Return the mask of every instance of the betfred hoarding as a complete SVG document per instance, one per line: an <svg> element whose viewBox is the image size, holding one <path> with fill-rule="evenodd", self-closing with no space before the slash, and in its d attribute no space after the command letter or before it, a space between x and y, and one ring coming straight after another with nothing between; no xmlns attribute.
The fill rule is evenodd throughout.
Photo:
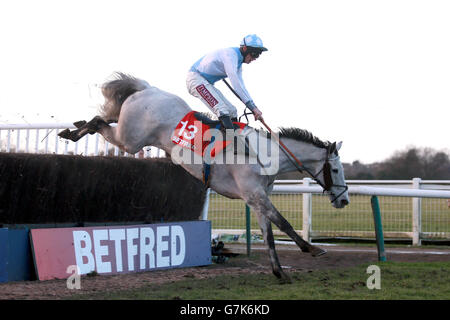
<svg viewBox="0 0 450 320"><path fill-rule="evenodd" d="M136 272L163 269L207 265L211 263L211 225L209 221L194 221L188 222L152 224L129 226L70 228L31 229L32 245L36 270L39 280L60 279L68 278L71 274L66 271L71 266L77 266L80 275L87 274L94 271L100 274L112 274Z"/></svg>

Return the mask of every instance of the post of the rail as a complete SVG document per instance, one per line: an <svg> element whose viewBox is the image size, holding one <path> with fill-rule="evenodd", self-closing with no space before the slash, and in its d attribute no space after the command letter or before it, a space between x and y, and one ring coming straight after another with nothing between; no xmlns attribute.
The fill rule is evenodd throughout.
<svg viewBox="0 0 450 320"><path fill-rule="evenodd" d="M384 246L384 241L382 224L381 215L378 198L377 196L372 196L371 199L371 204L373 213L375 229L376 240L378 252L378 260L381 261L386 261L386 258Z"/></svg>
<svg viewBox="0 0 450 320"><path fill-rule="evenodd" d="M248 205L246 205L246 233L247 251L247 256L250 256L251 250L251 222L250 209Z"/></svg>

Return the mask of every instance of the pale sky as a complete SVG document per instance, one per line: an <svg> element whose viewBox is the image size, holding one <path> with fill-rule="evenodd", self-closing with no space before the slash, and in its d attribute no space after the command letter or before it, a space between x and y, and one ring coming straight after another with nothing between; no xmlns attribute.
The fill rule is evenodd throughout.
<svg viewBox="0 0 450 320"><path fill-rule="evenodd" d="M366 163L384 160L398 150L405 150L408 146L429 147L439 150L450 150L450 1L376 0L334 1L205 1L149 1L126 0L120 1L53 1L45 0L33 1L0 1L0 123L23 123L70 122L92 118L97 112L97 107L102 101L98 87L115 71L121 71L146 80L152 85L181 96L194 110L209 111L202 103L188 93L185 84L187 71L193 63L207 52L224 47L237 46L246 34L257 33L269 50L253 63L243 66L243 76L246 87L270 127L293 126L309 130L323 140L342 141L341 158L343 162L359 161ZM217 85L242 114L244 107L223 84ZM262 126L252 121L256 127Z"/></svg>

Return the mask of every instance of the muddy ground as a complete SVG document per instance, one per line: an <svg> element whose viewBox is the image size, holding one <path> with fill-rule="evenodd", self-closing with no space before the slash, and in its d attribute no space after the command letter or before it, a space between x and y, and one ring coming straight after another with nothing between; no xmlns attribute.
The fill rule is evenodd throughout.
<svg viewBox="0 0 450 320"><path fill-rule="evenodd" d="M268 257L264 247L257 245L252 245L252 257L247 259L245 246L226 244L225 247L240 255L230 258L225 263L199 267L176 269L109 276L99 275L92 277L83 276L81 280L81 290L67 289L66 280L32 281L13 282L0 284L0 299L24 299L28 300L45 299L66 299L75 294L96 293L136 288L154 283L157 284L182 280L189 278L203 279L226 274L237 275L247 273L271 273ZM296 247L285 245L277 247L281 264L287 272L351 267L366 263L377 262L379 258L375 247L320 246L329 252L325 255L315 258L308 254L300 252ZM409 262L419 262L450 261L450 249L420 248L403 248L387 248L386 253L388 261Z"/></svg>

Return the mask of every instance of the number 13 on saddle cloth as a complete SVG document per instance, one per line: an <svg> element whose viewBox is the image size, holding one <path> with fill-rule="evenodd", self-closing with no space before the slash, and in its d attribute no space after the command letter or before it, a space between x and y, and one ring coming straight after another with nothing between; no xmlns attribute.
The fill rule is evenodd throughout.
<svg viewBox="0 0 450 320"><path fill-rule="evenodd" d="M211 135L211 129L219 129L221 125L218 121L213 124L201 122L203 121L197 117L197 111L191 111L185 115L183 119L179 122L172 135L172 142L193 151L199 155L203 156L209 144L215 142L210 154L211 158L218 154L229 145L232 141L221 139L216 140L216 136ZM245 128L246 124L237 122L233 123L239 127L240 132Z"/></svg>

